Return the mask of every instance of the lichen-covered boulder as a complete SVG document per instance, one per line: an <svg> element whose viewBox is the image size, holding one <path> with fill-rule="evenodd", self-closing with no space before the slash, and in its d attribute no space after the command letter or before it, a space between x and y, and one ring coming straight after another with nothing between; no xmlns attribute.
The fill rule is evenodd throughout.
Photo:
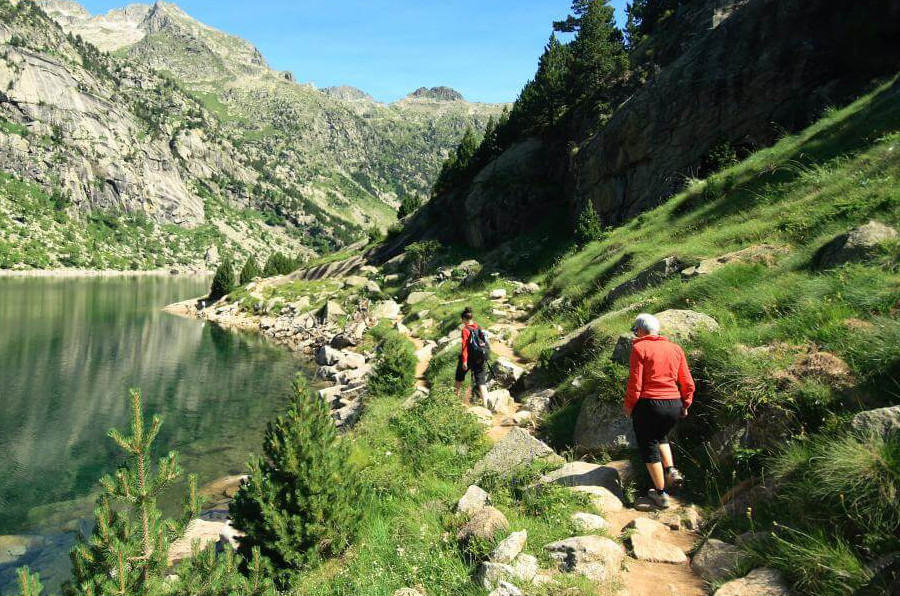
<svg viewBox="0 0 900 596"><path fill-rule="evenodd" d="M816 265L821 268L833 268L850 262L861 261L871 258L878 251L879 247L889 241L897 238L898 234L895 229L874 220L838 236L819 249L815 257Z"/></svg>

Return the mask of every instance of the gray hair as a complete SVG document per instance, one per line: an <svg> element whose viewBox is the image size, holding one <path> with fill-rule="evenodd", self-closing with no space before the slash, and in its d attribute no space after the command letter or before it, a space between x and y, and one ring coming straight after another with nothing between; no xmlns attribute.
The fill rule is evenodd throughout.
<svg viewBox="0 0 900 596"><path fill-rule="evenodd" d="M631 331L636 332L639 330L643 330L650 335L658 335L660 328L660 322L654 315L647 313L641 313L636 318Z"/></svg>

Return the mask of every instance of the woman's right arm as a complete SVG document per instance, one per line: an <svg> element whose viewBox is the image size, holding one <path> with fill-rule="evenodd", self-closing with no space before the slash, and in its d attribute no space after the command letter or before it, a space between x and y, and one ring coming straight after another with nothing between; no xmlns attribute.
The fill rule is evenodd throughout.
<svg viewBox="0 0 900 596"><path fill-rule="evenodd" d="M624 409L626 414L630 416L639 398L642 389L643 373L643 361L636 349L632 348L630 359L630 371L626 391Z"/></svg>

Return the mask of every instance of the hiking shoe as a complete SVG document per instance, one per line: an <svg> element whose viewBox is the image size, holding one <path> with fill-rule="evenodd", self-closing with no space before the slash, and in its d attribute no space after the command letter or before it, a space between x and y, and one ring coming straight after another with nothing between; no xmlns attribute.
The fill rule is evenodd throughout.
<svg viewBox="0 0 900 596"><path fill-rule="evenodd" d="M658 508L662 509L666 509L670 507L670 500L669 496L666 492L662 491L658 491L655 489L650 489L648 492L648 497Z"/></svg>
<svg viewBox="0 0 900 596"><path fill-rule="evenodd" d="M668 470L665 476L665 479L667 488L677 489L682 487L684 482L684 478L680 471L673 467Z"/></svg>

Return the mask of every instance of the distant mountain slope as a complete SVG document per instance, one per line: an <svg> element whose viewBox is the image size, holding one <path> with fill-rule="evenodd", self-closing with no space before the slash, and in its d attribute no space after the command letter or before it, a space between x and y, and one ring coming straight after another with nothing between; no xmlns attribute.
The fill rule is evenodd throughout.
<svg viewBox="0 0 900 596"><path fill-rule="evenodd" d="M369 100L364 92L346 87L321 91L309 85L296 84L291 73L271 70L258 50L248 42L200 23L173 4L134 5L99 16L92 16L72 2L41 0L41 4L66 30L131 61L170 74L222 121L225 135L245 153L259 172L279 186L286 186L315 203L322 211L361 226L387 226L404 195L426 195L443 159L469 126L482 129L491 115L499 115L503 106L466 103L459 93L449 88L421 89L410 95L425 101L381 105Z"/></svg>

